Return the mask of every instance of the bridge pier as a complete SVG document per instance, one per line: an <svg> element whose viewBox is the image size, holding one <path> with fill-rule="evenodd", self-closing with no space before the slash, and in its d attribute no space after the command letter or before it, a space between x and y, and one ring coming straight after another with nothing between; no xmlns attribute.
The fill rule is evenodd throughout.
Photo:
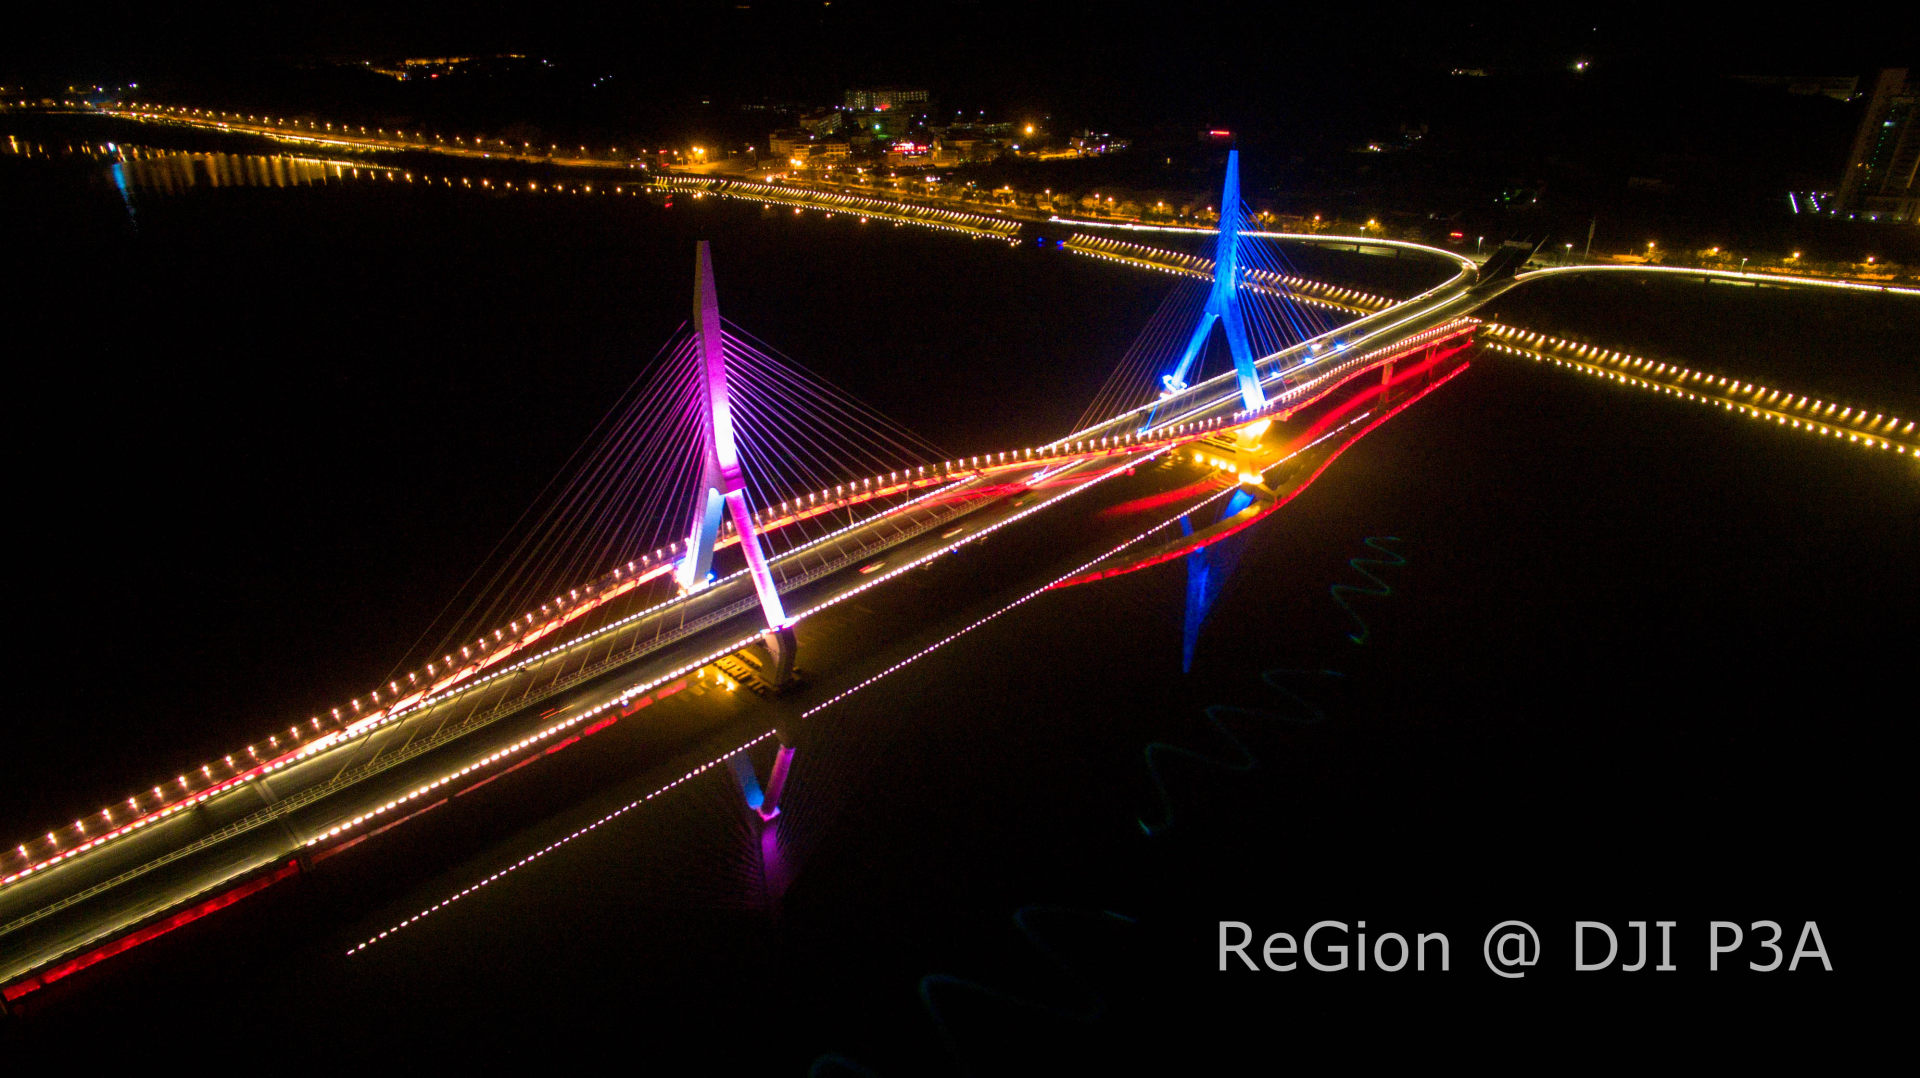
<svg viewBox="0 0 1920 1078"><path fill-rule="evenodd" d="M791 625L775 629L769 629L761 635L760 644L768 652L769 661L762 673L764 679L777 693L793 685L795 674L795 661L797 653L797 643Z"/></svg>

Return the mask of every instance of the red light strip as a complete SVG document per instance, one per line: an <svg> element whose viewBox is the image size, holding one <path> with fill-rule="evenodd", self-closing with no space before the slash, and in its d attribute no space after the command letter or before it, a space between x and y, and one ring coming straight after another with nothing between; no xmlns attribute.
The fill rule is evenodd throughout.
<svg viewBox="0 0 1920 1078"><path fill-rule="evenodd" d="M160 921L75 957L6 987L3 991L5 1000L10 1002L91 966L193 922L299 872L298 860L290 860L269 873L234 887Z"/></svg>
<svg viewBox="0 0 1920 1078"><path fill-rule="evenodd" d="M1268 509L1224 531L1180 545L1139 562L1124 566L1088 573L1053 584L1049 588L1063 588L1129 574L1181 557L1195 549L1215 543L1250 526L1286 505L1309 487L1349 448L1364 436L1469 368L1471 363L1464 363L1425 388L1418 394L1378 417L1336 448L1301 485L1273 503Z"/></svg>

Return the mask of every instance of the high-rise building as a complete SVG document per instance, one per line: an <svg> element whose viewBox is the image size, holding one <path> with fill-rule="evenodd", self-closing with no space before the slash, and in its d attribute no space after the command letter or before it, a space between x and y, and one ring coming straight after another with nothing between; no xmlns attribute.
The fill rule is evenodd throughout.
<svg viewBox="0 0 1920 1078"><path fill-rule="evenodd" d="M1879 74L1854 141L1836 201L1840 212L1874 215L1899 221L1920 222L1920 185L1916 185L1916 172L1920 167L1920 87L1909 81L1907 69L1886 69Z"/></svg>
<svg viewBox="0 0 1920 1078"><path fill-rule="evenodd" d="M903 87L870 87L849 89L845 92L843 106L848 109L882 111L900 109L910 105L925 105L929 100L929 93L926 89Z"/></svg>

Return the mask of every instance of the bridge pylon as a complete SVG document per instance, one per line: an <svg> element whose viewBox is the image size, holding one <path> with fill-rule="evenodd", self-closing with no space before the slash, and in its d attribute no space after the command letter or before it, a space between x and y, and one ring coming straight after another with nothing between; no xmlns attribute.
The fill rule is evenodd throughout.
<svg viewBox="0 0 1920 1078"><path fill-rule="evenodd" d="M1223 327L1236 372L1244 407L1250 411L1262 407L1266 403L1238 299L1239 275L1238 242L1245 223L1239 183L1237 149L1229 150L1220 207L1219 234L1212 287L1204 307L1175 368L1161 379L1168 395L1187 389L1186 378L1204 349L1215 321Z"/></svg>
<svg viewBox="0 0 1920 1078"><path fill-rule="evenodd" d="M753 524L730 413L725 354L709 245L705 240L697 243L693 306L695 339L699 353L699 377L703 392L702 473L692 508L687 549L676 576L683 591L698 591L709 584L713 551L723 510L731 515L767 625L763 641L772 659L769 682L778 689L791 679L795 648L793 632Z"/></svg>

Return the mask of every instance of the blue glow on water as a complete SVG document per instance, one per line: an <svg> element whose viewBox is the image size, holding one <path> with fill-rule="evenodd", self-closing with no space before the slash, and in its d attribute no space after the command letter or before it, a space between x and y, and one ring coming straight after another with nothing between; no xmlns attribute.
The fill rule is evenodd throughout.
<svg viewBox="0 0 1920 1078"><path fill-rule="evenodd" d="M123 162L115 161L112 165L110 171L114 184L120 195L130 220L134 218L135 214L128 185L126 180Z"/></svg>
<svg viewBox="0 0 1920 1078"><path fill-rule="evenodd" d="M764 802L764 792L759 783L751 761L745 752L739 752L728 759L728 765L742 791L747 807L751 810L758 810Z"/></svg>

